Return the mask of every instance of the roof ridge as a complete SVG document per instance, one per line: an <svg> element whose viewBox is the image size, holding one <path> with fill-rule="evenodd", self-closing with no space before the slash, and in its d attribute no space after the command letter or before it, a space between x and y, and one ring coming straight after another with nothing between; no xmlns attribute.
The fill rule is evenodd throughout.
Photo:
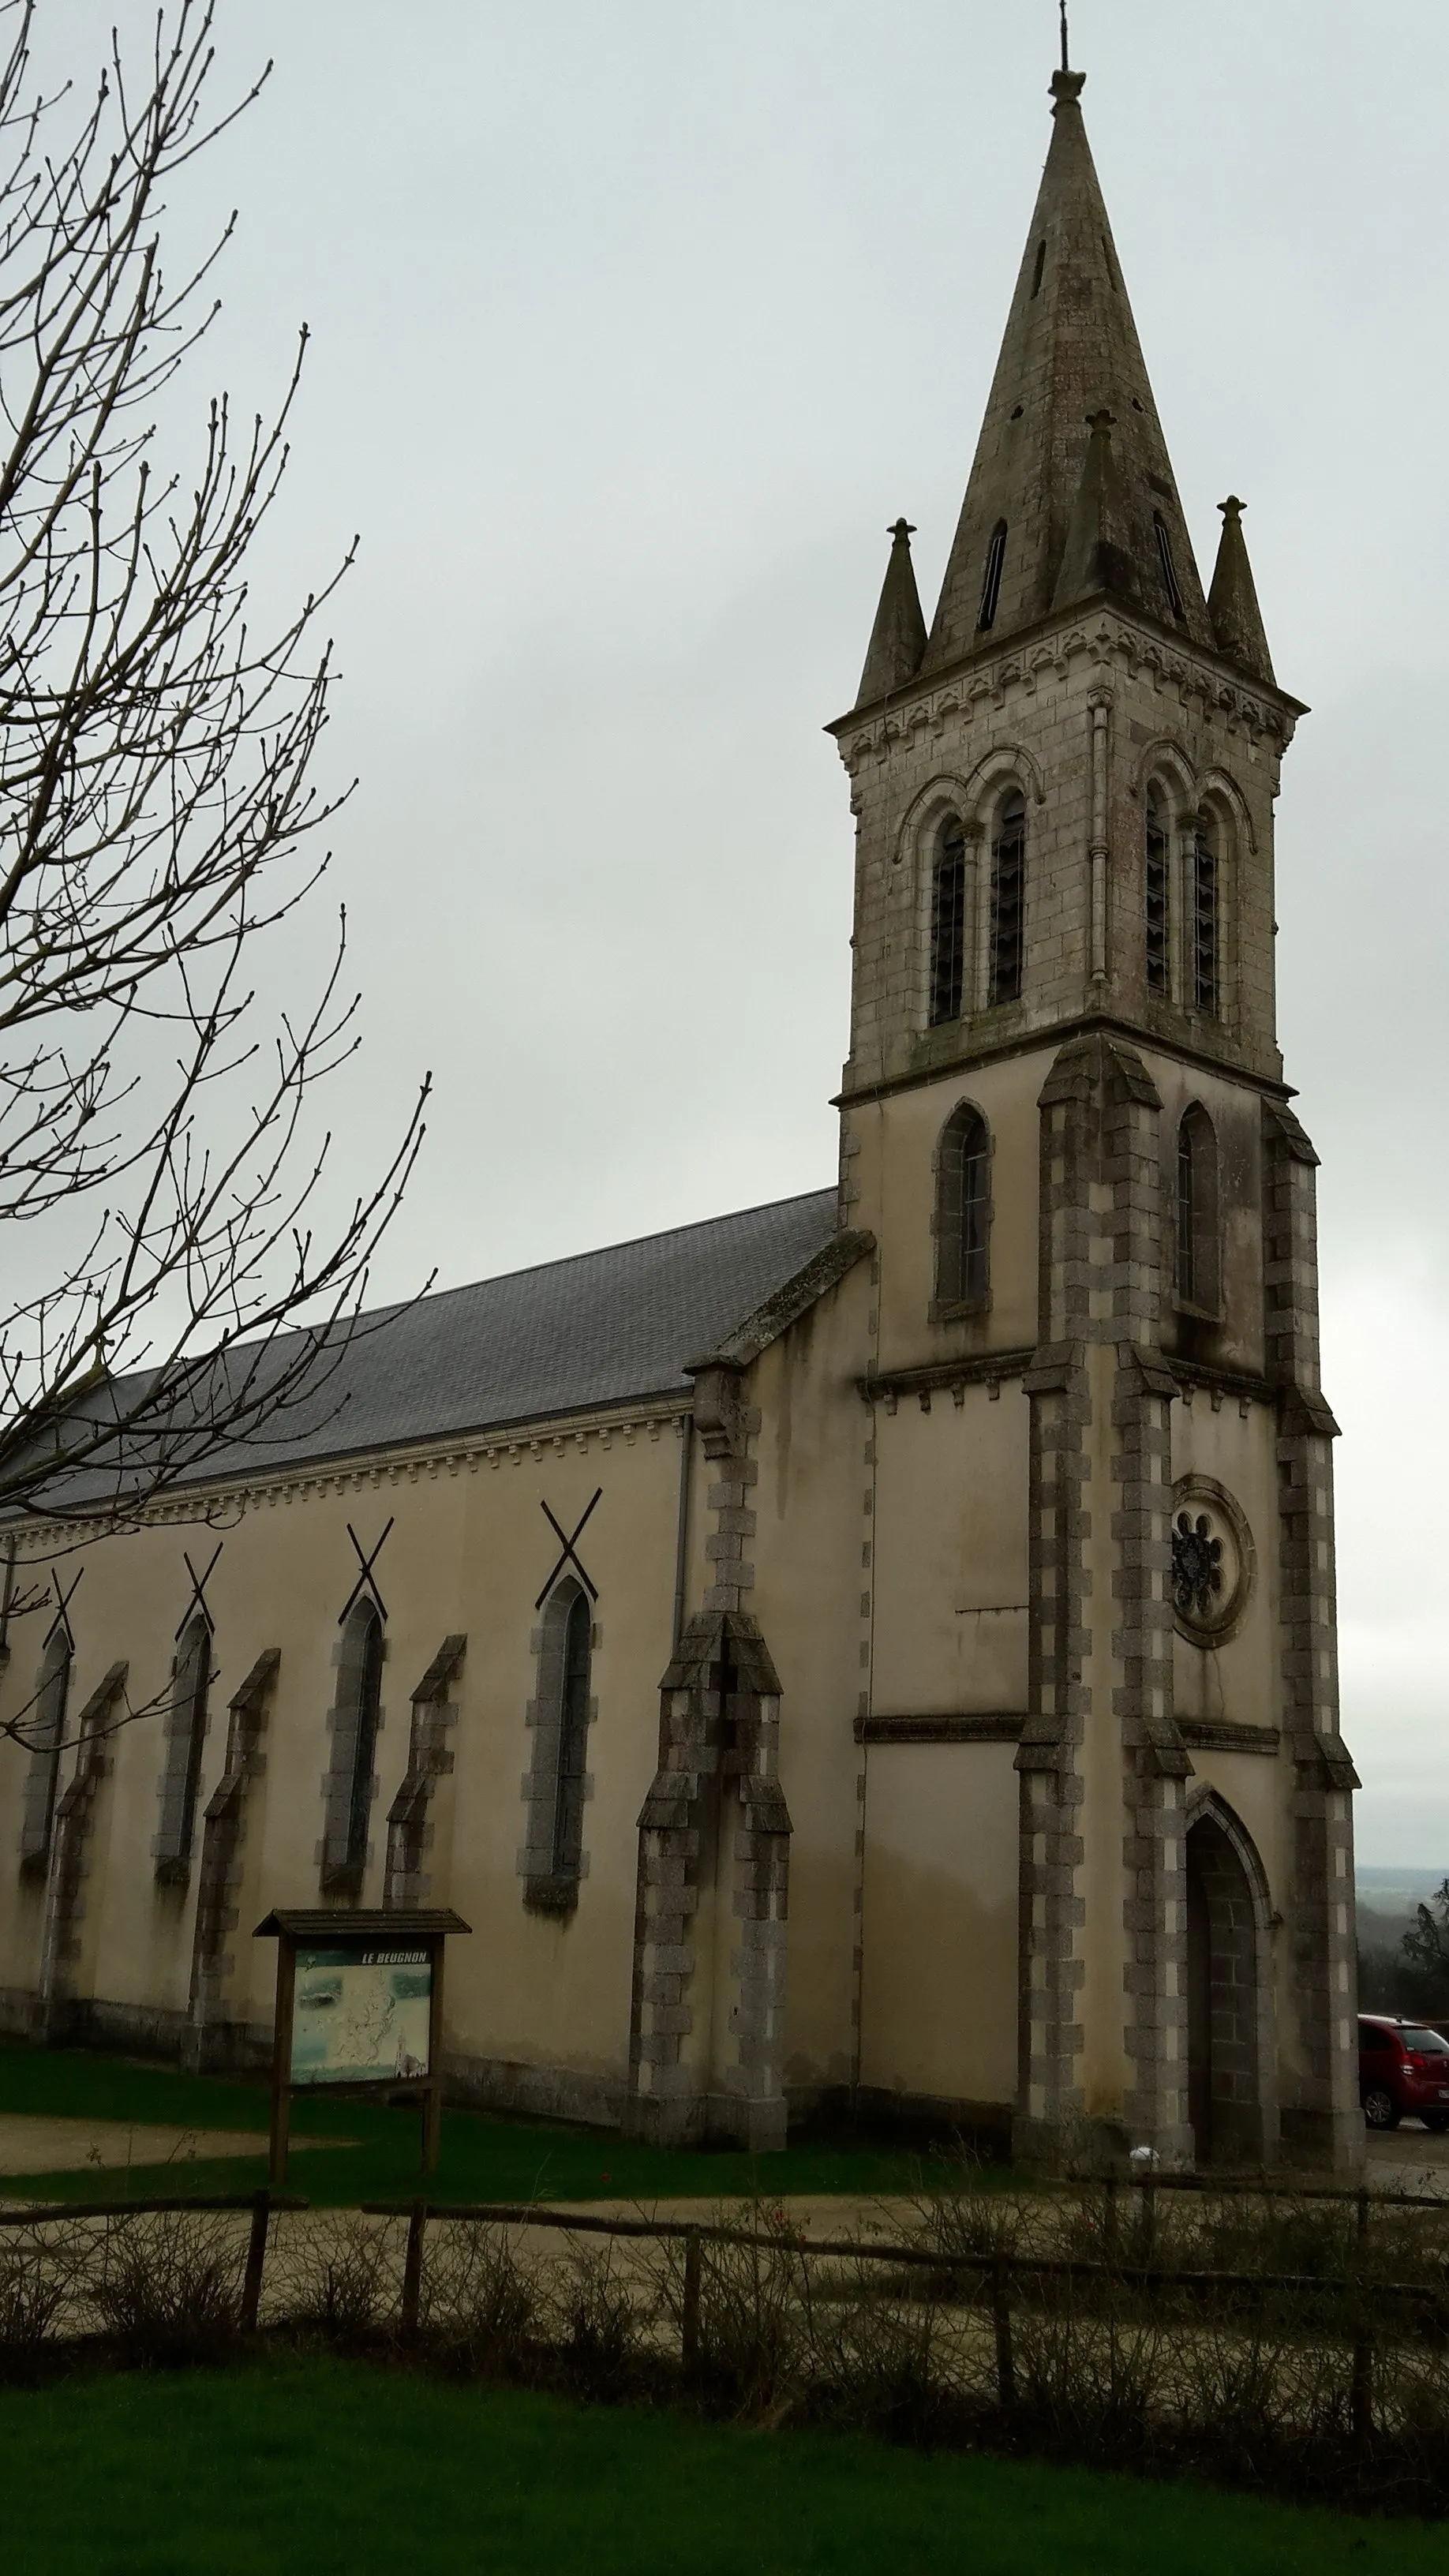
<svg viewBox="0 0 1449 2576"><path fill-rule="evenodd" d="M804 1206L810 1199L833 1200L836 1194L835 1184L827 1184L816 1190L800 1192L775 1200L726 1211L722 1214L589 1248L582 1252L560 1255L551 1260L523 1265L513 1271L489 1274L425 1294L427 1303L435 1304L447 1298L468 1294L484 1286L493 1286L638 1247L701 1232L706 1229L787 1208ZM366 1311L380 1317L424 1301L416 1299L395 1301L395 1305Z"/></svg>

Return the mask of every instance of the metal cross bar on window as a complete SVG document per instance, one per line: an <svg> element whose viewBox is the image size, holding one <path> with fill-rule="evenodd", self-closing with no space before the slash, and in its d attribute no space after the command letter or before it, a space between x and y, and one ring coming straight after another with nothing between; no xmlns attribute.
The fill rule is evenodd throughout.
<svg viewBox="0 0 1449 2576"><path fill-rule="evenodd" d="M205 1598L205 1587L214 1571L225 1541L219 1542L204 1573L199 1578L187 1552L183 1550L183 1561L192 1585L191 1598L174 1633L174 1640L178 1642L195 1612L199 1610L210 1636L215 1636L215 1625Z"/></svg>
<svg viewBox="0 0 1449 2576"><path fill-rule="evenodd" d="M56 1569L51 1566L51 1579L58 1605L56 1616L47 1632L44 1642L47 1646L58 1629L63 1630L69 1647L74 1651L74 1640L68 1617L68 1605L78 1589L85 1570L84 1565L79 1569L68 1591L64 1590Z"/></svg>
<svg viewBox="0 0 1449 2576"><path fill-rule="evenodd" d="M384 1622L388 1614L373 1573L376 1561L395 1522L395 1515L389 1520L370 1554L366 1554L351 1524L347 1524L347 1531L362 1570L340 1614L338 1624L343 1625L356 1602L365 1589L369 1591Z"/></svg>
<svg viewBox="0 0 1449 2576"><path fill-rule="evenodd" d="M535 1603L535 1609L540 1609L566 1564L572 1563L591 1599L597 1602L598 1592L576 1553L577 1541L602 1495L602 1487L596 1490L571 1535L567 1536L545 1500L540 1506L560 1542L561 1552Z"/></svg>

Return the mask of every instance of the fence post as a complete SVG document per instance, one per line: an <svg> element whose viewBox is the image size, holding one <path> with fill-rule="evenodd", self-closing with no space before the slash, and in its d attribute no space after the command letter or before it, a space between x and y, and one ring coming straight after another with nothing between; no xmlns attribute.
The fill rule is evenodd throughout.
<svg viewBox="0 0 1449 2576"><path fill-rule="evenodd" d="M413 2201L409 2217L402 2296L401 2324L404 2335L416 2334L419 2321L424 2238L428 2204L422 2198Z"/></svg>
<svg viewBox="0 0 1449 2576"><path fill-rule="evenodd" d="M1374 2430L1372 2401L1373 2335L1368 2319L1367 2296L1363 2275L1369 2229L1370 2195L1365 2185L1357 2189L1355 2233L1358 2277L1356 2288L1361 2317L1355 2329L1352 2351L1350 2409L1352 2439L1360 2450L1372 2442Z"/></svg>
<svg viewBox="0 0 1449 2576"><path fill-rule="evenodd" d="M681 2313L681 2361L685 2372L693 2372L698 2361L701 2270L701 2245L697 2229L691 2226L685 2240L684 2273Z"/></svg>
<svg viewBox="0 0 1449 2576"><path fill-rule="evenodd" d="M254 2333L257 2328L270 2213L270 2192L265 2188L254 2194L242 2293L240 2322L243 2333Z"/></svg>
<svg viewBox="0 0 1449 2576"><path fill-rule="evenodd" d="M1118 2191L1115 2177L1107 2176L1104 2180L1103 2259L1111 2265L1118 2260Z"/></svg>
<svg viewBox="0 0 1449 2576"><path fill-rule="evenodd" d="M1371 2328L1365 2320L1356 2327L1352 2350L1351 2395L1351 2429L1355 2447L1364 2448L1371 2443L1374 2432L1372 2400L1373 2337Z"/></svg>
<svg viewBox="0 0 1449 2576"><path fill-rule="evenodd" d="M991 2294L997 2365L999 2406L1004 2414L1012 2412L1016 2401L1016 2387L1010 2304L1008 2267L1004 2258L998 2256L993 2265L991 2277Z"/></svg>

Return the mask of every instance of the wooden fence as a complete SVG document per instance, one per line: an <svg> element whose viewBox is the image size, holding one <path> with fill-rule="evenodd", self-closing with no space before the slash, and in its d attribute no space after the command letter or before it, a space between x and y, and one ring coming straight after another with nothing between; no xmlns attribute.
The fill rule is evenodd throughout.
<svg viewBox="0 0 1449 2576"><path fill-rule="evenodd" d="M1335 2339L1351 2344L1351 2430L1359 2442L1373 2437L1373 2357L1386 2306L1434 2323L1449 2339L1449 2276L1413 2281L1378 2280L1366 2269L1373 2212L1384 2208L1433 2210L1449 2221L1449 2202L1424 2195L1176 2175L1059 2187L1081 2200L1101 2189L1101 2258L965 2250L861 2238L808 2238L789 2230L685 2219L598 2214L585 2205L557 2208L525 2203L431 2203L423 2198L312 2214L407 2221L399 2322L404 2337L419 2333L426 2235L430 2226L513 2227L611 2239L682 2243L684 2253L680 2307L680 2365L690 2374L700 2365L703 2256L711 2245L750 2249L798 2261L877 2264L949 2278L976 2275L984 2285L994 2334L998 2404L1005 2415L1018 2405L1012 2312L1029 2290L1054 2283L1150 2294L1337 2297L1351 2321ZM1158 2196L1178 2191L1353 2207L1357 2268L1334 2273L1194 2270L1156 2261ZM0 2229L45 2230L68 2223L199 2213L246 2213L250 2220L238 2318L244 2332L257 2329L272 2218L309 2212L308 2200L263 2190L250 2194L42 2204L0 2209ZM1131 2207L1131 2239L1122 2239L1123 2196Z"/></svg>

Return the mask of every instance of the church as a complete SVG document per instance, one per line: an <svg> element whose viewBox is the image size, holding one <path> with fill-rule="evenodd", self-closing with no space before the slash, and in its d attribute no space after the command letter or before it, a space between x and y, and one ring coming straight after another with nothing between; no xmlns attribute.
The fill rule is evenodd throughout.
<svg viewBox="0 0 1449 2576"><path fill-rule="evenodd" d="M677 2140L780 2147L791 2123L853 2115L995 2133L1043 2165L1150 2145L1165 2165L1359 2162L1350 1764L1337 1715L1331 1414L1319 1387L1314 1152L1286 1085L1275 1031L1274 798L1301 706L1276 680L1234 497L1204 591L1084 128L1080 74L1054 77L1051 141L942 591L928 627L898 521L855 706L833 724L854 817L853 990L833 1187L443 1294L368 1321L325 1386L263 1447L220 1452L125 1534L23 1529L17 1570L46 1606L8 1626L0 1719L29 1714L0 1751L0 2028L230 2067L268 2055L276 1950L253 1933L273 1907L453 1906L472 1927L449 1964L445 2063L453 2099Z"/></svg>

